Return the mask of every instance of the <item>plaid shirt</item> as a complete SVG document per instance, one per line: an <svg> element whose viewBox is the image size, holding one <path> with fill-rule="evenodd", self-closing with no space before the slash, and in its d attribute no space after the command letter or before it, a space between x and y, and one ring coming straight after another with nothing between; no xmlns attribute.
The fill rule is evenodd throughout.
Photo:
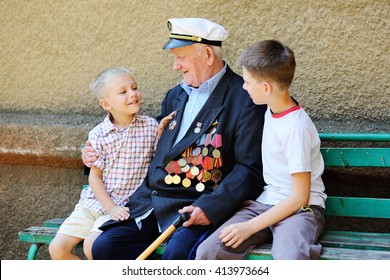
<svg viewBox="0 0 390 280"><path fill-rule="evenodd" d="M140 185L146 177L149 165L154 154L157 143L157 130L158 124L156 120L150 117L136 115L129 127L123 129L119 129L114 126L107 115L104 121L91 130L89 134L89 141L100 156L94 165L103 172L103 181L107 191L113 201L116 205L123 206L128 202L129 198ZM79 202L85 207L102 214L107 212L95 196L90 187L82 191L80 200Z"/></svg>

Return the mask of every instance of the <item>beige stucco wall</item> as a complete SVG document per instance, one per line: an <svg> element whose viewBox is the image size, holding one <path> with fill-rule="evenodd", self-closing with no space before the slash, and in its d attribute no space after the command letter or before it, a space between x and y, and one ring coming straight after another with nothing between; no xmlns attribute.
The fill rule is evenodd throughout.
<svg viewBox="0 0 390 280"><path fill-rule="evenodd" d="M163 1L83 0L52 1L46 0L1 0L0 5L1 12L0 23L0 70L0 111L44 111L68 114L80 113L93 114L99 110L96 101L88 91L88 84L95 75L104 68L117 65L125 65L133 70L144 95L144 110L152 115L159 111L159 103L168 89L180 80L180 74L172 72L171 59L161 48L167 38L166 20L171 17L206 17L223 25L231 33L225 45L226 61L236 70L240 71L235 62L242 49L257 40L275 38L284 41L295 51L298 65L293 92L315 119L354 119L359 118L381 120L389 120L389 82L390 62L388 57L390 46L389 18L390 4L389 0L295 1L264 0L260 1Z"/></svg>
<svg viewBox="0 0 390 280"><path fill-rule="evenodd" d="M121 65L133 70L144 98L143 110L145 114L157 115L160 103L167 90L180 81L181 75L172 71L172 58L162 48L168 37L166 22L170 17L205 17L222 24L231 34L224 45L226 60L233 69L241 73L236 64L237 57L245 47L258 40L273 38L284 41L295 51L297 63L296 78L293 83L292 92L311 116L320 130L389 131L390 111L389 81L390 65L389 55L390 43L390 0L287 1L283 0L244 1L200 0L184 1L124 0L0 0L0 176L1 180L0 189L0 259L24 259L29 246L17 240L17 232L29 226L41 224L43 220L55 217L67 217L78 199L81 185L87 182L83 175L79 149L88 132L104 115L87 87L94 76L105 68ZM47 248L43 248L39 258L48 258Z"/></svg>

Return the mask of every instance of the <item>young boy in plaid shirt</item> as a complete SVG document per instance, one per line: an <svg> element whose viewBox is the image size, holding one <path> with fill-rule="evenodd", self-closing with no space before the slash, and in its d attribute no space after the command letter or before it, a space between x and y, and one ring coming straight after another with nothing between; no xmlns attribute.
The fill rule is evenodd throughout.
<svg viewBox="0 0 390 280"><path fill-rule="evenodd" d="M88 140L100 156L91 168L89 176L89 188L83 190L80 199L71 215L64 221L50 245L49 250L52 259L80 259L80 257L72 253L74 246L84 239L84 253L88 259L92 259L91 249L94 241L100 234L99 227L108 220L124 220L129 218L129 207L124 207L129 198L143 181L146 176L150 162L154 154L158 139L168 121L172 118L173 114L163 119L159 125L155 119L139 114L141 102L141 94L132 73L127 68L118 67L108 69L99 74L91 84L90 89L96 96L102 108L109 112L104 121L90 131Z"/></svg>

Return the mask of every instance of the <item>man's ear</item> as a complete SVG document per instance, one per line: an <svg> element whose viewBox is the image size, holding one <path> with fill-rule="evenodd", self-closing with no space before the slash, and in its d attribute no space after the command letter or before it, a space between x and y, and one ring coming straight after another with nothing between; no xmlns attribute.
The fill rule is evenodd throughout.
<svg viewBox="0 0 390 280"><path fill-rule="evenodd" d="M214 52L212 48L208 46L206 46L205 49L205 53L207 56L207 61L208 65L212 65L214 61L215 57L215 56Z"/></svg>
<svg viewBox="0 0 390 280"><path fill-rule="evenodd" d="M108 100L104 98L103 98L99 100L99 103L102 108L107 111L108 110L110 109L110 105Z"/></svg>

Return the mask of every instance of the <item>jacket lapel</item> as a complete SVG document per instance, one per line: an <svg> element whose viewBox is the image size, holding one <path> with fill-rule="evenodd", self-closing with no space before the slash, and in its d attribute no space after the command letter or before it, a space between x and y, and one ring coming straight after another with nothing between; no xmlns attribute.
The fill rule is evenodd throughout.
<svg viewBox="0 0 390 280"><path fill-rule="evenodd" d="M186 103L188 99L188 95L187 94L183 89L182 92L177 98L173 106L173 110L179 110L176 115L170 123L165 129L167 133L164 133L164 145L167 145L166 146L169 151L172 147L178 134L180 125L182 121L184 111ZM169 126L174 120L176 123L173 129L171 130L170 131Z"/></svg>

